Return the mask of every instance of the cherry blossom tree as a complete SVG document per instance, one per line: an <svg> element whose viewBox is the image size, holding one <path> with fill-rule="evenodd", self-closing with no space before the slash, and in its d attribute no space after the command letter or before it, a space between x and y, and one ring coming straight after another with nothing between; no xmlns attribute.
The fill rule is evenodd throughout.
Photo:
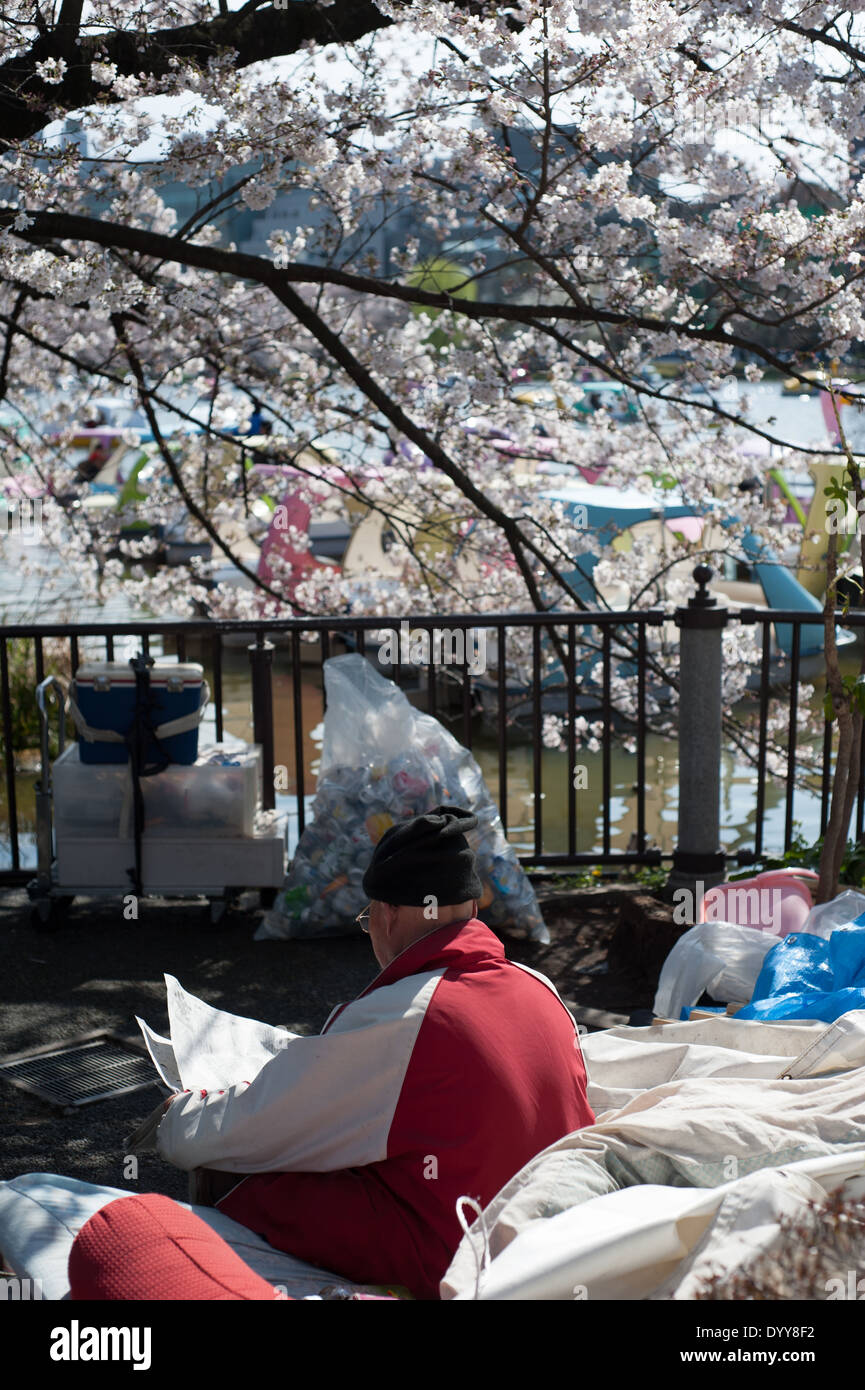
<svg viewBox="0 0 865 1390"><path fill-rule="evenodd" d="M783 510L743 487L755 472L754 448L776 449L775 462L806 463L819 450L793 449L777 421L754 422L746 390L770 372L792 377L846 355L863 339L863 6L742 0L483 3L291 0L289 4L95 0L8 4L3 12L0 72L0 396L8 472L31 475L48 495L44 523L83 593L125 589L154 611L240 616L351 612L502 612L586 607L574 564L598 542L552 499L537 462L549 457L595 471L614 486L665 487L716 521L711 543L674 536L603 554L591 607L618 583L634 608L687 598L693 564L735 551L744 530L777 544ZM191 536L209 540L213 558L194 562L184 580L147 562L154 543L120 538L130 516L65 503L68 446L95 393L132 391L147 419L158 465L136 514L152 526L185 511ZM238 545L273 503L273 462L294 468L300 494L317 506L324 481L352 526L377 513L393 539L387 575L348 576L332 565L262 575ZM278 211L299 190L308 213L272 230L266 254L244 254L224 233L233 210ZM636 403L632 419L576 415L585 373L623 385ZM755 650L752 630L731 623L725 635L728 708L741 693ZM677 686L677 650L667 641L648 658L657 683ZM163 191L170 182L196 190L197 209L182 223ZM273 427L269 440L239 436L262 402ZM464 272L443 287L422 269L437 256ZM374 233L389 226L411 229L386 257ZM214 585L213 574L231 560L249 587ZM613 678L619 707L633 709L633 680ZM662 356L676 362L677 375L663 379L647 369ZM527 402L514 384L531 376L545 387ZM734 372L746 389L733 401L721 389ZM567 661L553 629L548 662ZM796 190L807 186L818 211L803 210ZM633 658L633 642L621 632L616 652ZM740 725L733 734L747 752L752 736ZM781 716L773 755L783 768Z"/></svg>

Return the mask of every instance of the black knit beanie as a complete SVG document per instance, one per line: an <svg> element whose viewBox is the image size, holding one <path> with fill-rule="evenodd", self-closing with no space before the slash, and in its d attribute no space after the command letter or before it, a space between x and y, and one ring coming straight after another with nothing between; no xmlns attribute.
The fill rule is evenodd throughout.
<svg viewBox="0 0 865 1390"><path fill-rule="evenodd" d="M439 806L432 811L390 827L377 843L363 879L363 889L370 899L395 905L425 906L425 899L432 895L440 906L451 905L482 897L483 887L475 868L475 856L464 835L478 825L477 817L465 809L454 806Z"/></svg>

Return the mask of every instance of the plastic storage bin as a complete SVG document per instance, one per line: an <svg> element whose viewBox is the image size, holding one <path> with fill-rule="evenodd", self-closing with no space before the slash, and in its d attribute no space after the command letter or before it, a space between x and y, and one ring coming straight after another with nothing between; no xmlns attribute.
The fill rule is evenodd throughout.
<svg viewBox="0 0 865 1390"><path fill-rule="evenodd" d="M145 838L248 838L254 836L256 812L261 800L261 749L258 745L232 749L219 744L206 749L192 766L171 765L159 773L141 780L145 811ZM80 745L70 745L53 765L54 821L57 841L95 839L126 839L133 834L132 780L129 766L83 764Z"/></svg>
<svg viewBox="0 0 865 1390"><path fill-rule="evenodd" d="M145 839L142 846L142 871L144 891L186 894L212 893L232 887L245 888L281 887L285 871L287 818L265 811L257 816L252 837L217 839L179 835L174 838ZM57 837L57 878L64 891L93 889L132 892L130 872L135 861L133 840L114 837L79 839Z"/></svg>
<svg viewBox="0 0 865 1390"><path fill-rule="evenodd" d="M196 663L157 664L150 669L151 704L153 724L157 727L183 717L200 715L188 730L161 739L162 745L175 764L188 765L195 763L198 747L198 728L206 694L202 666ZM86 724L93 730L110 730L122 735L128 733L133 723L136 696L135 675L128 663L94 662L81 665L70 687L70 696ZM125 743L86 738L79 727L79 744L82 764L124 764L129 760ZM148 759L155 761L159 757L156 745L152 741L148 750Z"/></svg>

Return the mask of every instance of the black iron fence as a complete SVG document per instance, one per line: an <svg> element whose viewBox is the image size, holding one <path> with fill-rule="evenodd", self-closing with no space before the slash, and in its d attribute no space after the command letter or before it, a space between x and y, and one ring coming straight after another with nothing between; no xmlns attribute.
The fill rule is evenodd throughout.
<svg viewBox="0 0 865 1390"><path fill-rule="evenodd" d="M350 649L379 659L382 632L400 632L402 624L433 639L440 628L463 636L462 661L411 665L399 648L384 669L398 684L416 686L412 699L434 716L445 716L453 733L471 750L482 712L494 729L498 778L487 779L508 831L508 749L517 727L531 740L533 843L521 862L542 867L656 865L673 857L650 843L646 822L646 739L650 729L649 708L663 698L663 673L653 655L651 635L674 616L658 609L591 613L415 615L251 621L153 621L0 627L0 701L8 846L6 867L0 868L0 885L25 882L34 872L22 853L15 757L20 702L34 699L35 685L47 675L73 673L83 660L117 660L134 647L203 661L210 679L216 741L224 739L224 672L227 642L246 646L254 741L262 745L264 805L274 806L274 650L287 648L291 712L292 780L298 832L304 829L307 796L313 791L306 769L305 742L309 735L302 688L311 668L315 680L330 656ZM767 716L770 701L779 699L770 633L774 624L788 624L794 633L785 696L789 718L784 847L792 843L797 775L797 684L801 668L802 625L822 621L820 614L744 609L726 619L763 626L762 661L758 696L760 737L756 753L755 834L753 849L738 852L742 864L762 855L768 760ZM558 853L545 852L543 732L549 714L561 720L569 773L563 796L567 846ZM581 714L594 725L600 747L600 817L591 843L580 842L576 779L569 774L579 760L577 722ZM633 811L637 828L626 848L613 848L611 749L622 733L631 740L634 753ZM831 726L826 723L823 738L821 829L827 821L833 745ZM469 658L469 634L483 633L492 658L480 676ZM855 834L862 836L865 808L865 772L861 769ZM853 629L865 627L865 612L842 620ZM612 691L629 687L626 715ZM31 683L21 682L20 669L32 672Z"/></svg>
<svg viewBox="0 0 865 1390"><path fill-rule="evenodd" d="M771 635L773 626L791 626L789 677L784 681L788 709L785 790L784 850L790 849L794 829L794 799L797 787L798 749L798 706L800 681L802 677L802 629L824 624L823 614L790 610L740 609L734 616L739 623L761 627L761 658L759 692L759 740L756 765L757 778L754 858L759 859L764 853L764 829L767 777L768 711L772 690L771 667ZM833 762L833 724L824 718L822 748L820 758L820 835L824 833L828 822ZM858 790L854 825L851 829L856 840L861 840L865 831L865 747L858 772ZM852 610L839 618L839 626L854 631L860 640L865 626L865 610ZM742 862L746 862L747 855L741 855Z"/></svg>

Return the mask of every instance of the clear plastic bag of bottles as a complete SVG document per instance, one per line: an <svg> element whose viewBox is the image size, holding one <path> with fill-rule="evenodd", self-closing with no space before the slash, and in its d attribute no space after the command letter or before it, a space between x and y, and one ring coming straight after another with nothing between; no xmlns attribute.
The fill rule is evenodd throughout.
<svg viewBox="0 0 865 1390"><path fill-rule="evenodd" d="M478 827L467 834L483 885L478 915L493 928L544 942L550 940L532 887L505 835L501 821L476 760L435 718L414 709L403 692L375 670L363 656L356 654L329 659L324 666L327 700L322 755L312 820L302 833L284 885L256 933L257 939L355 934L355 919L368 902L361 883L375 844L390 826L444 804L460 805L478 815Z"/></svg>

